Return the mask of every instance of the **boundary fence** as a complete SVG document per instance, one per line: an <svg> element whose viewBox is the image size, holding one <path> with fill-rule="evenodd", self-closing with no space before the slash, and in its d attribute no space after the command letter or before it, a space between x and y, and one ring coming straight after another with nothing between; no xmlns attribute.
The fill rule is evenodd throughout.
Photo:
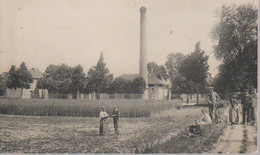
<svg viewBox="0 0 260 155"><path fill-rule="evenodd" d="M31 98L36 99L142 99L142 94L105 94L107 93L97 94L94 93L90 94L46 94L42 95L36 94L32 94Z"/></svg>

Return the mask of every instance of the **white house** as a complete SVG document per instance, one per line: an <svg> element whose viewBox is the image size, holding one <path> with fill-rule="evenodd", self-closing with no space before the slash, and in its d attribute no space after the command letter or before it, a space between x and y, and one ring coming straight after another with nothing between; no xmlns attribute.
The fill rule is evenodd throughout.
<svg viewBox="0 0 260 155"><path fill-rule="evenodd" d="M6 89L6 97L9 98L15 98L30 99L36 97L34 98L39 98L43 97L44 94L48 95L48 91L45 89L38 89L36 88L38 80L39 79L43 77L42 73L37 69L33 68L29 70L33 78L33 82L31 83L30 84L30 88L28 89L23 89L19 88L15 89Z"/></svg>

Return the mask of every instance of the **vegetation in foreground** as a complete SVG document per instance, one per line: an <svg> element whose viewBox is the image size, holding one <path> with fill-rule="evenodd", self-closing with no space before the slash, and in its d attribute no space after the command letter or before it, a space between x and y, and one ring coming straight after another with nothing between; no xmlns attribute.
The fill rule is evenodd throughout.
<svg viewBox="0 0 260 155"><path fill-rule="evenodd" d="M213 144L217 142L219 137L221 136L224 130L227 126L227 118L223 117L221 123L217 124L208 124L203 126L203 131L197 136L188 136L187 134L187 130L183 130L173 137L164 143L154 145L141 151L140 153L200 153L207 152L212 149ZM224 112L224 108L221 108L220 112L222 117Z"/></svg>
<svg viewBox="0 0 260 155"><path fill-rule="evenodd" d="M120 117L149 117L153 113L158 113L163 110L171 109L181 104L180 100L161 101L127 100L111 100L113 99L105 100L73 100L51 99L47 100L39 99L32 99L28 100L24 99L0 99L0 114L22 115L26 115L49 116L64 116L87 117L98 117L99 113L101 109L101 106L105 106L107 110L106 111L110 114L112 114L113 107L116 103L120 110Z"/></svg>
<svg viewBox="0 0 260 155"><path fill-rule="evenodd" d="M161 150L161 152L185 152L184 148L190 152L200 152L204 150L204 147L196 148L194 146L196 139L192 138L183 139L181 137L186 130L187 126L192 123L197 119L201 117L201 107L188 107L190 108L176 109L172 109L168 116L160 116L145 118L120 118L119 135L114 135L112 119L108 119L110 132L105 136L98 136L98 130L99 122L98 118L74 117L56 117L22 116L0 115L1 130L0 131L0 152L3 153L138 153L136 152L145 153L160 152L154 149L156 146L165 145L173 148L175 150ZM212 136L215 136L216 140L220 132L211 132ZM214 128L216 126L213 126L208 129L206 128L205 132ZM203 140L203 135L199 137ZM202 144L204 143L199 143L195 146ZM165 149L163 146L159 148ZM208 146L212 144L213 143L209 143ZM206 143L206 140L202 141ZM182 142L186 144L181 144Z"/></svg>

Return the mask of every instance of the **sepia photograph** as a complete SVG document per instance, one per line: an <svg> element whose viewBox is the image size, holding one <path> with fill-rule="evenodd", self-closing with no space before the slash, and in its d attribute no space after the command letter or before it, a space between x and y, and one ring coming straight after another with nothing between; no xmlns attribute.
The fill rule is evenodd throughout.
<svg viewBox="0 0 260 155"><path fill-rule="evenodd" d="M0 0L0 154L258 154L258 13L258 0L100 0Z"/></svg>

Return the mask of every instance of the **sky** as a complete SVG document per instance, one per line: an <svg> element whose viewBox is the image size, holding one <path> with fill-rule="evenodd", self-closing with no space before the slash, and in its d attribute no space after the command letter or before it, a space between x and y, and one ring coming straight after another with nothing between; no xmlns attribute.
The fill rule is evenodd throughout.
<svg viewBox="0 0 260 155"><path fill-rule="evenodd" d="M139 8L144 5L147 9L146 15L147 35L147 56L148 62L153 61L160 65L165 64L168 54L180 52L184 54L188 54L194 51L196 42L200 41L201 47L209 57L209 71L214 77L218 72L218 67L221 62L214 57L213 48L214 43L209 35L212 28L219 21L216 17L216 12L223 4L238 4L251 3L258 6L258 0L149 0L0 0L0 73L8 71L12 64L19 66L21 62L25 62L28 68L37 68L44 73L47 66L51 64L59 65L65 63L71 66L75 66L79 64L83 66L85 73L93 66L97 63L101 52L103 52L105 62L110 71L115 77L124 74L131 74L139 72L139 51L140 29L140 13Z"/></svg>

